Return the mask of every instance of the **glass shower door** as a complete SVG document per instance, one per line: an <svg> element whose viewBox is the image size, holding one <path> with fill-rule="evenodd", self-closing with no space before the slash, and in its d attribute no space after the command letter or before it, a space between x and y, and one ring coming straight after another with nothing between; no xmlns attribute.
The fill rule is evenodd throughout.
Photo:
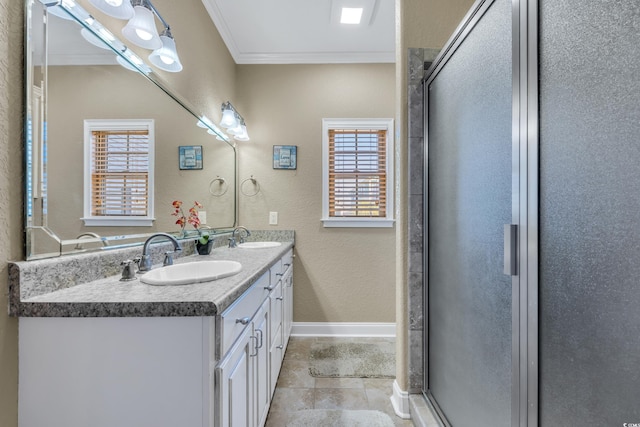
<svg viewBox="0 0 640 427"><path fill-rule="evenodd" d="M511 426L512 278L503 274L504 226L512 221L512 83L511 4L510 0L496 0L491 4L455 50L427 81L428 221L427 297L428 329L428 351L427 394L451 425L456 427Z"/></svg>

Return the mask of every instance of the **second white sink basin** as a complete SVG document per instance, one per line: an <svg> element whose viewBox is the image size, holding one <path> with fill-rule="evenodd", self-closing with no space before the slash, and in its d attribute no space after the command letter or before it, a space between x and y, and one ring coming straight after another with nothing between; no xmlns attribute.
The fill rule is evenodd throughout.
<svg viewBox="0 0 640 427"><path fill-rule="evenodd" d="M140 277L141 282L152 285L181 285L211 281L234 275L241 271L241 264L235 261L219 260L212 260L208 261L197 261L158 268L150 271Z"/></svg>
<svg viewBox="0 0 640 427"><path fill-rule="evenodd" d="M266 242L247 242L238 244L239 249L240 248L251 249L258 249L271 248L276 247L281 245L281 242L278 242L268 241Z"/></svg>

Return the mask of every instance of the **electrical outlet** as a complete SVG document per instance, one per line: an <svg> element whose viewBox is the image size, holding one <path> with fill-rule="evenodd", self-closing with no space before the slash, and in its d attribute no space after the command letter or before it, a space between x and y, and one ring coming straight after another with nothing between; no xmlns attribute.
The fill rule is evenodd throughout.
<svg viewBox="0 0 640 427"><path fill-rule="evenodd" d="M207 221L206 211L199 210L201 211L198 212L198 216L202 225L204 225L208 222Z"/></svg>
<svg viewBox="0 0 640 427"><path fill-rule="evenodd" d="M277 225L278 223L278 212L269 212L269 225Z"/></svg>

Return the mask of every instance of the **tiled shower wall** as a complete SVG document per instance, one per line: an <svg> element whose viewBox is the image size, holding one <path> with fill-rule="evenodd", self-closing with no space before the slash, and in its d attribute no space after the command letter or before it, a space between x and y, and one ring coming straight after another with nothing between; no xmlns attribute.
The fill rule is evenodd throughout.
<svg viewBox="0 0 640 427"><path fill-rule="evenodd" d="M439 53L438 49L410 48L408 52L408 122L409 188L409 219L408 223L409 245L408 249L409 255L408 271L409 287L408 297L409 321L409 393L421 393L423 386L423 333L424 329L423 314L423 289L424 275L423 258L424 193L424 136L423 79L425 72Z"/></svg>

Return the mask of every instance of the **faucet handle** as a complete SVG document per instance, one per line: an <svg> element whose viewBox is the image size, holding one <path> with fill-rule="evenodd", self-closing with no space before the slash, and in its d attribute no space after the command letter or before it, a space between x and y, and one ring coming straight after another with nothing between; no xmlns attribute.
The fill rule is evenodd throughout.
<svg viewBox="0 0 640 427"><path fill-rule="evenodd" d="M166 266L173 265L173 254L176 252L174 251L169 251L165 252L165 258L163 264L163 266Z"/></svg>
<svg viewBox="0 0 640 427"><path fill-rule="evenodd" d="M229 241L229 248L235 248L236 246L236 239L233 237L228 239Z"/></svg>
<svg viewBox="0 0 640 427"><path fill-rule="evenodd" d="M122 261L120 265L124 267L122 273L122 277L121 275L120 281L128 281L135 280L136 278L136 273L134 265L136 260L132 260L128 260Z"/></svg>

